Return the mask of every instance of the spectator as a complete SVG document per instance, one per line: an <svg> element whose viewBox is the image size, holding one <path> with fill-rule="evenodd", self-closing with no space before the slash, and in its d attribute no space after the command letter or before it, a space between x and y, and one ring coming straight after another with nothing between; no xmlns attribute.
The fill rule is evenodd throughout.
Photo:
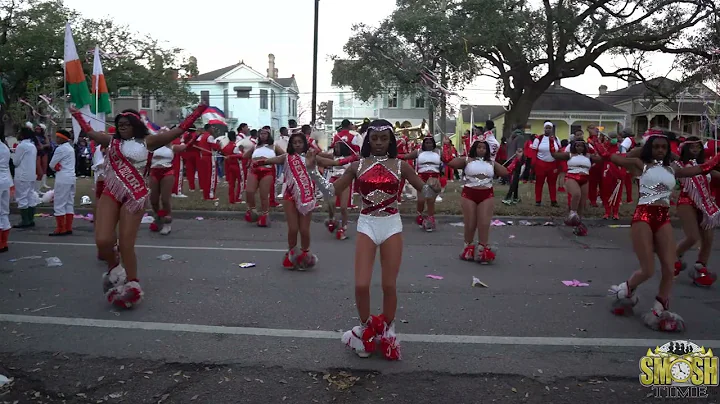
<svg viewBox="0 0 720 404"><path fill-rule="evenodd" d="M92 158L90 147L85 137L80 137L75 147L76 157L76 175L85 178L89 177L91 174L92 161L91 156Z"/></svg>

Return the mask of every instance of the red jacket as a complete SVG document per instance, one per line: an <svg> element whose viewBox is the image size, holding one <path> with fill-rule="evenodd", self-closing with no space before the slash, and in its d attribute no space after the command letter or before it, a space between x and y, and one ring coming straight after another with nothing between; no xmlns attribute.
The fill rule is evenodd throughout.
<svg viewBox="0 0 720 404"><path fill-rule="evenodd" d="M360 146L355 144L357 140L355 135L347 129L344 129L334 135L332 142L331 147L334 147L337 142L343 142L347 144L355 153L360 153Z"/></svg>
<svg viewBox="0 0 720 404"><path fill-rule="evenodd" d="M214 140L209 143L209 139L213 136L209 133L204 131L199 137L195 144L197 149L200 153L200 157L212 157L211 151L219 149Z"/></svg>
<svg viewBox="0 0 720 404"><path fill-rule="evenodd" d="M234 150L236 146L237 145L233 142L228 143L225 147L221 149L221 153L226 157L225 160L228 163L237 164L238 161L238 157L234 154Z"/></svg>

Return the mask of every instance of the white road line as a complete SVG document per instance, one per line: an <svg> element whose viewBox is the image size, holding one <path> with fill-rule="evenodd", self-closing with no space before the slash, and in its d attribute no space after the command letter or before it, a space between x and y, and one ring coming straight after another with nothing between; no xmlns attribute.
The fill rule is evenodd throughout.
<svg viewBox="0 0 720 404"><path fill-rule="evenodd" d="M221 334L232 335L316 339L339 339L340 332L326 331L280 329L215 326L191 324L182 324L109 320L0 314L0 322L65 326L172 332L179 332L201 334ZM450 335L400 334L401 341L408 342L446 344L522 345L529 346L579 346L602 347L641 347L645 348L658 346L667 343L669 339L644 339L536 337ZM691 340L697 345L709 347L720 347L720 340Z"/></svg>
<svg viewBox="0 0 720 404"><path fill-rule="evenodd" d="M190 246L178 246L156 245L135 245L136 248L167 249L197 250L234 251L263 252L286 252L286 249L275 249L253 248L218 247ZM19 241L9 241L10 244L42 245L47 246L66 246L89 247L95 247L96 245L92 243L59 243L41 242Z"/></svg>

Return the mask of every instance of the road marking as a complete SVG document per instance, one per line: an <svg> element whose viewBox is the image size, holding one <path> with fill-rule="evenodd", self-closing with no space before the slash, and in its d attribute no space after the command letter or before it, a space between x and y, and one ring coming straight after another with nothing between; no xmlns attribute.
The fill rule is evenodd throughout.
<svg viewBox="0 0 720 404"><path fill-rule="evenodd" d="M197 250L230 251L270 252L286 252L288 249L275 249L253 248L220 247L187 246L176 246L154 245L135 245L136 248L168 249ZM9 244L43 245L46 246L66 246L89 247L96 247L95 243L57 243L41 242L19 241L10 241Z"/></svg>
<svg viewBox="0 0 720 404"><path fill-rule="evenodd" d="M224 334L229 335L316 339L338 339L342 333L331 331L302 330L259 328L214 326L204 325L125 321L78 318L53 317L0 314L0 322L65 326L154 331L177 332L201 334ZM668 343L667 339L588 338L538 337L451 335L400 334L400 339L404 342L447 344L521 345L530 346L580 346L603 347L651 347L658 346ZM691 340L701 346L720 347L720 340Z"/></svg>

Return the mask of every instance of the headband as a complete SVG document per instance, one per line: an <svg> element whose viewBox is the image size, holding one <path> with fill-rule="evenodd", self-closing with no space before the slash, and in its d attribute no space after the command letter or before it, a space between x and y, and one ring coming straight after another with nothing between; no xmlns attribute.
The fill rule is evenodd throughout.
<svg viewBox="0 0 720 404"><path fill-rule="evenodd" d="M70 138L63 134L59 132L56 132L56 137L57 137L66 141L70 141Z"/></svg>
<svg viewBox="0 0 720 404"><path fill-rule="evenodd" d="M667 138L663 131L655 129L649 129L644 133L643 138L647 139L651 137L660 137Z"/></svg>
<svg viewBox="0 0 720 404"><path fill-rule="evenodd" d="M682 149L685 145L698 144L702 144L702 140L697 140L687 141L688 140L681 142L679 146L679 149Z"/></svg>
<svg viewBox="0 0 720 404"><path fill-rule="evenodd" d="M554 127L553 123L552 123L548 121L545 122L543 127L549 127L547 126Z"/></svg>
<svg viewBox="0 0 720 404"><path fill-rule="evenodd" d="M124 117L131 116L137 118L139 120L141 119L139 115L131 112L122 112L124 113L120 113L119 116L126 116Z"/></svg>
<svg viewBox="0 0 720 404"><path fill-rule="evenodd" d="M373 131L380 131L391 130L391 131L394 129L393 126L389 125L385 125L381 126L369 126L368 128L368 132L372 130Z"/></svg>

